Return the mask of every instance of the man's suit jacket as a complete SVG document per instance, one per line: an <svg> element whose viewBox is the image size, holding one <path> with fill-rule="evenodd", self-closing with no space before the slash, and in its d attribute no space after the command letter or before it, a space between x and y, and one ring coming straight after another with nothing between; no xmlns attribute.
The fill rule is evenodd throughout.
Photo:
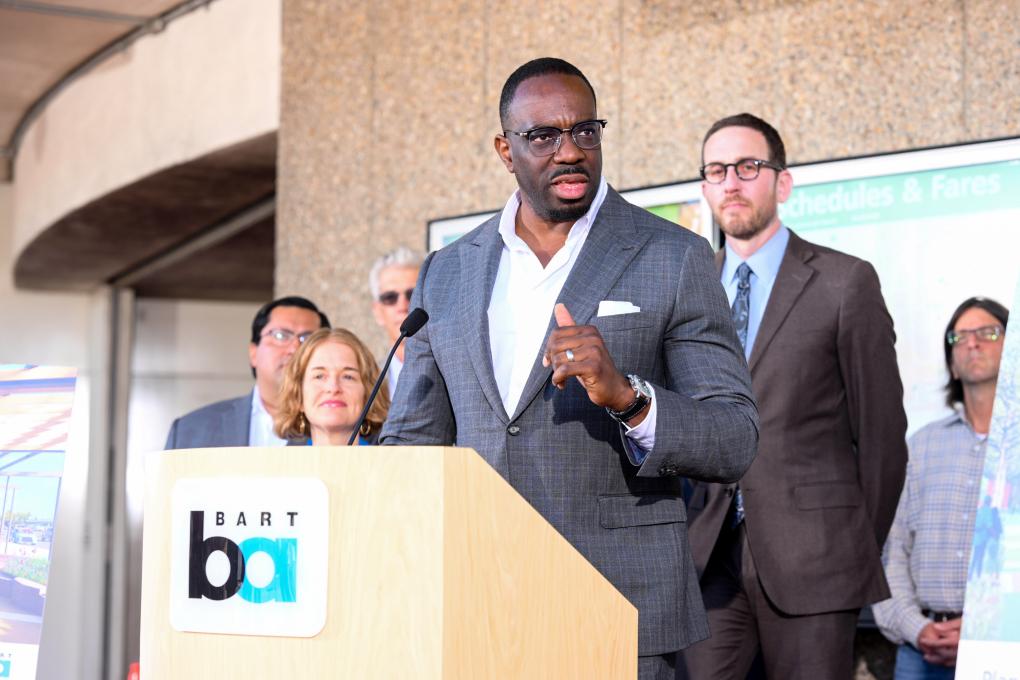
<svg viewBox="0 0 1020 680"><path fill-rule="evenodd" d="M493 372L487 313L503 246L496 216L455 243L431 255L423 265L411 306L425 308L431 320L407 345L405 364L382 436L382 444L452 444L475 449L640 610L639 654L651 655L671 652L707 636L707 625L687 541L679 474L721 481L738 479L755 454L757 422L745 363L730 320L724 292L713 269L710 249L704 239L631 205L610 189L559 297L578 323L597 326L619 371L645 377L654 387L658 412L654 448L637 468L624 452L621 427L592 402L577 380L569 380L562 392L550 383L551 372L537 355L515 414L506 414ZM639 307L641 312L595 318L601 300L627 301Z"/></svg>
<svg viewBox="0 0 1020 680"><path fill-rule="evenodd" d="M892 522L904 479L907 458L902 388L894 350L895 336L874 268L866 261L804 241L792 233L748 361L761 424L758 456L740 482L746 511L745 530L760 581L770 599L785 613L799 615L858 608L889 596L879 555ZM703 574L732 500L735 485L695 484L689 502L690 538L699 574ZM724 251L717 254L717 268L722 268Z"/></svg>
<svg viewBox="0 0 1020 680"><path fill-rule="evenodd" d="M175 420L170 429L165 446L166 450L177 449L215 447L248 446L253 392L244 396L211 404L191 412Z"/></svg>

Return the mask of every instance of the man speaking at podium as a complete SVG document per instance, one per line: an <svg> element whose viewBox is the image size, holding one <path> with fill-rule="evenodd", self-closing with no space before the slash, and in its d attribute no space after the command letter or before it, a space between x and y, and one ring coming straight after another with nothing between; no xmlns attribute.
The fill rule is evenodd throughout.
<svg viewBox="0 0 1020 680"><path fill-rule="evenodd" d="M407 344L406 361L381 442L390 445L454 445L474 448L639 609L639 678L673 678L676 651L709 635L687 537L679 476L735 482L754 459L757 440L757 416L748 373L707 241L627 203L602 179L601 141L606 121L598 118L594 89L580 71L563 60L544 58L522 65L506 80L499 103L502 133L495 137L495 149L520 186L500 214L424 261L411 307L424 307L432 320Z"/></svg>

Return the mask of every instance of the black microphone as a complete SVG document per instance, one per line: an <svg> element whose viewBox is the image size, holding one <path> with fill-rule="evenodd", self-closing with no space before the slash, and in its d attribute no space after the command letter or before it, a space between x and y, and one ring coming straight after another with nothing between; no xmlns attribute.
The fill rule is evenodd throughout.
<svg viewBox="0 0 1020 680"><path fill-rule="evenodd" d="M389 353L382 369L370 395L367 400L349 440L347 445L352 445L357 437L362 425L386 375L396 350L404 338L412 336L420 330L430 318L422 308L415 308L408 315L400 326L400 335L394 343Z"/></svg>

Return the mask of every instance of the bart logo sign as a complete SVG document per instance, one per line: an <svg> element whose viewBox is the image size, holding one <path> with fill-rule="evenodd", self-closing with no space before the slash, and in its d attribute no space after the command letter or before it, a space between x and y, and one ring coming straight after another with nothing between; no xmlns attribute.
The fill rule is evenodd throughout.
<svg viewBox="0 0 1020 680"><path fill-rule="evenodd" d="M263 536L252 536L238 544L223 536L212 536L204 538L204 511L191 511L191 525L189 553L189 598L223 600L239 593L242 598L250 602L259 603L272 601L295 602L298 538L283 538L273 539ZM271 562L273 575L271 580L263 586L254 586L246 570L246 562L259 552L267 555ZM215 552L221 552L226 558L228 565L228 575L221 585L213 585L208 578L207 562ZM222 526L225 512L218 511L216 515L216 525ZM262 512L263 521L271 524L271 513ZM291 511L292 519L299 513ZM243 512L238 516L243 518Z"/></svg>
<svg viewBox="0 0 1020 680"><path fill-rule="evenodd" d="M179 631L307 637L317 634L325 624L327 594L328 550L328 492L321 480L300 478L269 479L215 478L178 480L172 493L171 624Z"/></svg>

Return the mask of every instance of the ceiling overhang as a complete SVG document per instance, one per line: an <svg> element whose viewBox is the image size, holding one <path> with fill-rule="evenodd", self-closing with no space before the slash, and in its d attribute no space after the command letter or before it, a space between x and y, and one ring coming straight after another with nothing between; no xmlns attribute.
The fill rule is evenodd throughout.
<svg viewBox="0 0 1020 680"><path fill-rule="evenodd" d="M14 162L27 129L53 99L72 82L144 36L162 31L170 21L209 4L212 0L61 0L57 3L33 0L0 0L0 181L11 181Z"/></svg>
<svg viewBox="0 0 1020 680"><path fill-rule="evenodd" d="M14 269L15 286L23 289L88 291L105 284L132 286L140 296L259 301L273 296L275 211L276 137L275 131L149 175L96 199L71 212L44 230L19 253Z"/></svg>

